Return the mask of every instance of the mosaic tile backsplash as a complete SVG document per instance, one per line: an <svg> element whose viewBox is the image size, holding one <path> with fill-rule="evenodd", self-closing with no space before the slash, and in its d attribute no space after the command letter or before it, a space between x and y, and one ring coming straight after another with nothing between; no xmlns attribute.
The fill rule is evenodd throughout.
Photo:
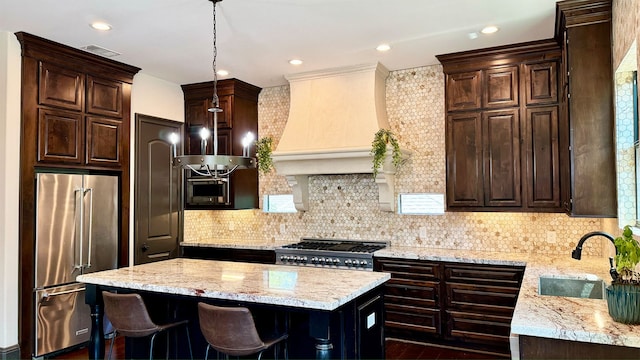
<svg viewBox="0 0 640 360"><path fill-rule="evenodd" d="M564 214L528 213L486 213L452 212L434 216L402 215L381 211L377 201L378 191L371 174L310 176L309 211L292 214L268 214L259 209L236 211L185 211L185 242L215 242L218 238L236 242L261 240L276 245L295 242L302 237L323 237L348 239L386 240L397 246L412 246L451 249L466 249L520 253L569 254L581 236L587 232L606 229L616 229L616 219L572 218ZM445 139L444 76L441 65L435 65L391 72L387 80L386 95L388 116L391 128L396 132L402 147L412 151L413 155L400 169L396 176L395 193L416 192L445 193ZM273 136L276 145L287 121L289 106L289 86L281 86L262 89L259 99L259 136ZM272 172L260 175L260 195L292 193L284 178ZM592 255L603 255L605 243L594 238L585 244L584 253ZM427 235L424 239L419 236L421 227L426 230Z"/></svg>

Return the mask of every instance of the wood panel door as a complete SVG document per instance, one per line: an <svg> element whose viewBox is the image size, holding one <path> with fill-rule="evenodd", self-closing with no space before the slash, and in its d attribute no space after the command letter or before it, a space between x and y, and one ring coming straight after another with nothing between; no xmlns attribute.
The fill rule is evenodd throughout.
<svg viewBox="0 0 640 360"><path fill-rule="evenodd" d="M447 169L447 206L482 206L484 202L482 147L482 118L480 112L467 112L447 116L447 159L446 163Z"/></svg>
<svg viewBox="0 0 640 360"><path fill-rule="evenodd" d="M38 109L38 162L48 163L81 164L84 162L84 120L82 114L78 112L52 109Z"/></svg>
<svg viewBox="0 0 640 360"><path fill-rule="evenodd" d="M450 111L479 109L481 106L481 70L468 72L451 74L446 75L446 92L447 110Z"/></svg>
<svg viewBox="0 0 640 360"><path fill-rule="evenodd" d="M180 170L171 166L171 146L168 140L168 135L172 132L176 132L182 135L182 123L140 114L136 114L136 141L135 158L136 170L135 181L134 242L135 256L134 263L138 264L169 259L179 255L179 243L181 239L180 222L181 201Z"/></svg>
<svg viewBox="0 0 640 360"><path fill-rule="evenodd" d="M524 122L526 136L524 141L526 165L525 170L528 183L527 194L527 206L535 208L561 208L560 184L559 129L558 106L528 108L526 112L526 118Z"/></svg>
<svg viewBox="0 0 640 360"><path fill-rule="evenodd" d="M86 161L89 165L121 167L122 162L122 149L123 145L122 138L122 121L119 120L88 116L86 119Z"/></svg>
<svg viewBox="0 0 640 360"><path fill-rule="evenodd" d="M501 108L514 106L518 106L519 102L519 94L518 65L502 67L488 69L483 71L484 90L483 99L483 108Z"/></svg>
<svg viewBox="0 0 640 360"><path fill-rule="evenodd" d="M524 64L523 68L525 79L525 85L526 105L536 105L554 103L558 103L558 73L557 71L558 63L554 61L550 62L531 64Z"/></svg>
<svg viewBox="0 0 640 360"><path fill-rule="evenodd" d="M520 129L519 109L489 111L482 114L483 132L482 138L484 157L484 206L521 206L522 202L521 189Z"/></svg>

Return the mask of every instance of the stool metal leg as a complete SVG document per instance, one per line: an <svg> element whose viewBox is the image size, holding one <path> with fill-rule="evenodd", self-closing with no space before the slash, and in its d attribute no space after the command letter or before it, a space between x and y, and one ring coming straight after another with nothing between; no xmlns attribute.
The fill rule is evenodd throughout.
<svg viewBox="0 0 640 360"><path fill-rule="evenodd" d="M185 328L187 337L188 344L190 355L190 359L193 360L192 345L191 347L190 335L188 327L188 324L185 324Z"/></svg>
<svg viewBox="0 0 640 360"><path fill-rule="evenodd" d="M108 360L112 359L111 358L113 348L115 340L116 340L116 336L117 334L115 330L114 329L112 338L111 340L108 354L107 359Z"/></svg>

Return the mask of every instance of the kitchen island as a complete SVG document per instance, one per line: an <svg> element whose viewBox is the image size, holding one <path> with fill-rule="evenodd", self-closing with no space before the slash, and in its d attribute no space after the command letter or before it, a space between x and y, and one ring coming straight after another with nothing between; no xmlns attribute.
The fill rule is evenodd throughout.
<svg viewBox="0 0 640 360"><path fill-rule="evenodd" d="M104 358L104 346L102 320L103 313L101 291L106 290L137 292L154 296L164 296L178 306L194 307L198 301L263 308L292 315L293 319L305 319L307 328L304 334L290 332L293 339L299 336L314 339L315 346L300 354L301 357L350 358L371 357L384 358L384 346L382 320L382 286L391 276L386 273L310 268L235 262L186 259L174 259L159 262L100 272L79 276L77 280L87 284L86 302L90 305L93 319L90 347L90 359Z"/></svg>

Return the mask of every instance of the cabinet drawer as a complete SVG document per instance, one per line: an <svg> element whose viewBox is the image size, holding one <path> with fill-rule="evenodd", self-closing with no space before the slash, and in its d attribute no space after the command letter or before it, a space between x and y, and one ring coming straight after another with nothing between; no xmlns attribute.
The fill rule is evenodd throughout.
<svg viewBox="0 0 640 360"><path fill-rule="evenodd" d="M388 302L416 305L419 306L439 306L440 290L440 282L424 282L400 279L390 279L385 286L386 293L384 299Z"/></svg>
<svg viewBox="0 0 640 360"><path fill-rule="evenodd" d="M481 284L501 286L519 288L521 283L524 271L524 267L498 266L471 266L445 265L445 279L449 282L458 282L466 284Z"/></svg>
<svg viewBox="0 0 640 360"><path fill-rule="evenodd" d="M440 333L441 325L441 315L439 309L434 309L410 306L385 303L385 327L387 328L400 329L408 331L413 331L421 333Z"/></svg>
<svg viewBox="0 0 640 360"><path fill-rule="evenodd" d="M506 351L508 351L511 317L482 314L477 314L452 311L447 311L447 331L446 336L455 338L467 342L481 343L485 345L491 345L503 348Z"/></svg>
<svg viewBox="0 0 640 360"><path fill-rule="evenodd" d="M422 281L428 281L440 278L440 265L434 263L418 261L410 261L404 260L400 261L387 259L376 259L377 267L376 265L376 270L391 273L392 279L398 278Z"/></svg>
<svg viewBox="0 0 640 360"><path fill-rule="evenodd" d="M448 308L471 311L477 313L486 313L512 315L519 290L516 288L467 284L446 283L447 300L446 300Z"/></svg>

